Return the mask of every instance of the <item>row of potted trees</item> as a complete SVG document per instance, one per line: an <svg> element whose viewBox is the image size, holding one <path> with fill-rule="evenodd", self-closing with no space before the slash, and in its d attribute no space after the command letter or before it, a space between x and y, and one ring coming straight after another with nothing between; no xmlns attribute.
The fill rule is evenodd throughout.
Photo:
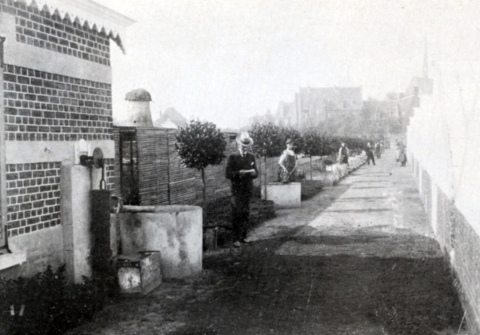
<svg viewBox="0 0 480 335"><path fill-rule="evenodd" d="M285 138L291 138L296 145L295 152L310 158L311 165L313 156L333 156L337 151L343 141L352 153L361 152L366 145L367 140L359 137L342 137L321 133L315 129L311 129L302 133L294 128L278 126L270 123L268 124L255 124L248 130L254 141L253 150L255 154L266 162L267 158L280 156L285 147ZM205 170L208 166L221 164L225 158L226 143L224 135L214 123L191 120L189 124L180 130L176 138L176 148L183 166L201 171L203 187L203 201L205 204Z"/></svg>

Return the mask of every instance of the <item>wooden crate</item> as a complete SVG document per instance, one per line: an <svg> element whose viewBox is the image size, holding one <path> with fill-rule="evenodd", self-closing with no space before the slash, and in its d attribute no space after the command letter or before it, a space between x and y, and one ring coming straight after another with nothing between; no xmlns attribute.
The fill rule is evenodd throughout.
<svg viewBox="0 0 480 335"><path fill-rule="evenodd" d="M120 288L120 292L125 295L146 295L161 284L162 279L161 270L161 256L159 251L145 251L130 255L119 255L117 258L117 268L118 280Z"/></svg>

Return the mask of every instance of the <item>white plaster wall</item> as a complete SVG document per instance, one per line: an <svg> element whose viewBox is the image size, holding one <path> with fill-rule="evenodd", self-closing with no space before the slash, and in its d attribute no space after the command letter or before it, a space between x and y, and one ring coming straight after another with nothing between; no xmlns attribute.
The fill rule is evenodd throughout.
<svg viewBox="0 0 480 335"><path fill-rule="evenodd" d="M60 225L9 238L9 248L13 253L22 252L26 253L27 261L19 266L16 270L18 275L29 276L46 269L46 266L50 264L55 269L64 263L63 244L63 227Z"/></svg>
<svg viewBox="0 0 480 335"><path fill-rule="evenodd" d="M75 161L75 142L71 141L6 141L6 150L7 164L21 164L26 163L49 162ZM115 144L113 140L91 140L86 142L90 145L92 150L89 154L93 153L93 149L97 147L101 149L105 159L111 159L115 158Z"/></svg>
<svg viewBox="0 0 480 335"><path fill-rule="evenodd" d="M480 163L480 109L478 101L480 96L480 62L464 61L462 62L437 62L432 74L434 81L434 92L431 97L421 96L421 106L417 108L408 128L408 140L407 147L409 151L419 162L421 167L427 171L436 185L443 191L450 200L454 200L457 208L466 218L476 232L480 234L480 177L479 169Z"/></svg>

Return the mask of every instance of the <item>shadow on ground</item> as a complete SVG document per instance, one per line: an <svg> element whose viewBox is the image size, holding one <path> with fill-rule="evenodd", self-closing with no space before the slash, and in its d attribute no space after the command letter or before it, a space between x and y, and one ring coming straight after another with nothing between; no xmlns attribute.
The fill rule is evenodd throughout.
<svg viewBox="0 0 480 335"><path fill-rule="evenodd" d="M462 309L449 272L442 258L397 258L362 257L346 255L327 256L279 256L277 252L283 240L258 242L246 248L237 257L213 256L205 259L205 267L219 274L222 279L222 288L189 308L188 326L184 326L171 334L363 334L435 334L446 329L458 329L463 315ZM332 245L368 242L365 237L347 237L328 237L301 239L292 239L297 243L328 243ZM375 236L370 236L369 240L376 240Z"/></svg>

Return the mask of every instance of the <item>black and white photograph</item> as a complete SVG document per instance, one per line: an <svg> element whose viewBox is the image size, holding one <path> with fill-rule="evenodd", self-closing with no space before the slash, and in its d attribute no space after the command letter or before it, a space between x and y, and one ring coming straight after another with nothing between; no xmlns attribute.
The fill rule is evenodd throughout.
<svg viewBox="0 0 480 335"><path fill-rule="evenodd" d="M480 0L0 0L0 335L480 335L480 32Z"/></svg>

